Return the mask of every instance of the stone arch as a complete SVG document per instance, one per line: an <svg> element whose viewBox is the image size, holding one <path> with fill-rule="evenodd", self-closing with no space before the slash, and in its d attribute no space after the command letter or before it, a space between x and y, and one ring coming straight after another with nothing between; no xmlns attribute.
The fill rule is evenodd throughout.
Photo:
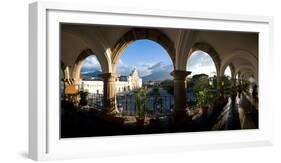
<svg viewBox="0 0 281 163"><path fill-rule="evenodd" d="M61 61L60 68L60 79L66 79L66 77L65 70L67 66L65 65L63 61Z"/></svg>
<svg viewBox="0 0 281 163"><path fill-rule="evenodd" d="M244 77L244 80L248 80L251 76L256 82L258 82L257 78L256 78L254 73L253 72L249 70L246 70L242 72L241 75L243 79Z"/></svg>
<svg viewBox="0 0 281 163"><path fill-rule="evenodd" d="M255 78L254 75L254 73L253 72L249 70L246 70L242 72L241 75L242 76L250 76L254 78Z"/></svg>
<svg viewBox="0 0 281 163"><path fill-rule="evenodd" d="M223 72L223 76L224 75L226 68L229 66L231 73L231 78L234 79L235 77L235 65L234 67L233 63L230 63L226 66L225 67L222 72Z"/></svg>
<svg viewBox="0 0 281 163"><path fill-rule="evenodd" d="M112 72L115 72L117 62L125 49L133 42L139 40L143 39L147 39L155 42L161 45L167 52L174 66L176 53L175 55L175 49L174 42L164 33L157 29L141 28L133 28L124 34L117 42L113 47L111 50L112 52Z"/></svg>
<svg viewBox="0 0 281 163"><path fill-rule="evenodd" d="M98 40L101 38L97 36L92 36L87 33L77 29L68 28L68 26L66 26L61 33L61 43L62 41L61 49L62 57L61 59L69 68L72 73L74 68L76 61L77 63L77 58L85 51L89 50L93 52L96 56L97 57L102 68L103 72L111 72L110 55L110 49L104 47Z"/></svg>
<svg viewBox="0 0 281 163"><path fill-rule="evenodd" d="M212 59L214 63L216 68L217 75L218 77L220 73L219 73L221 62L221 60L218 53L217 52L209 43L203 42L196 42L192 47L190 51L189 52L187 59L185 63L186 64L189 58L192 54L194 52L199 50L204 52L208 54Z"/></svg>
<svg viewBox="0 0 281 163"><path fill-rule="evenodd" d="M249 63L250 64L254 66L254 68L258 69L257 68L258 64L258 60L251 52L244 50L243 50L239 49L241 50L235 50L231 53L222 61L222 65L220 69L220 72L221 76L224 72L224 71L229 64L232 63L233 60L239 58L247 60Z"/></svg>
<svg viewBox="0 0 281 163"><path fill-rule="evenodd" d="M252 78L257 82L258 82L254 76L253 72L249 71L245 71L241 73L241 80L244 81L249 82L249 79Z"/></svg>
<svg viewBox="0 0 281 163"><path fill-rule="evenodd" d="M63 80L65 83L66 84L70 85L71 84L70 81L71 81L70 78L69 66L67 65L66 65L62 60L60 66L60 72L61 70L60 75L60 79L64 79Z"/></svg>
<svg viewBox="0 0 281 163"><path fill-rule="evenodd" d="M244 65L237 67L237 68L235 72L235 77L239 72L240 74L240 75L245 71L251 71L253 74L255 79L258 79L258 75L256 71L254 70L256 69L249 65Z"/></svg>
<svg viewBox="0 0 281 163"><path fill-rule="evenodd" d="M89 56L91 55L95 55L97 58L98 62L100 63L102 72L106 72L106 67L105 67L101 65L105 65L107 64L102 64L102 62L100 62L100 60L97 54L96 56L95 54L91 49L86 49L82 51L78 56L75 62L73 69L72 75L74 80L75 80L75 81L77 85L80 81L81 68L83 64L85 59Z"/></svg>

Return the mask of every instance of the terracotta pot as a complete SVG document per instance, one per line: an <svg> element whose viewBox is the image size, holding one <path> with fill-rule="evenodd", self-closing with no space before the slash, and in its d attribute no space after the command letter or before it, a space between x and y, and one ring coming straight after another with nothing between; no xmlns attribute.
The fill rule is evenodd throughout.
<svg viewBox="0 0 281 163"><path fill-rule="evenodd" d="M138 127L140 127L144 126L144 122L145 118L136 118L136 123Z"/></svg>
<svg viewBox="0 0 281 163"><path fill-rule="evenodd" d="M202 111L205 116L206 114L207 116L208 112L209 107L207 106L202 106L201 109L202 107Z"/></svg>
<svg viewBox="0 0 281 163"><path fill-rule="evenodd" d="M158 118L154 119L150 119L150 124L149 122L150 126L151 126L155 127L160 125L160 119Z"/></svg>

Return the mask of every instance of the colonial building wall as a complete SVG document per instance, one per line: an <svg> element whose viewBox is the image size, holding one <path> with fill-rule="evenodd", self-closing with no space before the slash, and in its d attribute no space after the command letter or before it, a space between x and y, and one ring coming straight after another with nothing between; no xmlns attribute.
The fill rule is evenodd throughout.
<svg viewBox="0 0 281 163"><path fill-rule="evenodd" d="M142 80L138 75L136 68L135 70L133 70L130 76L124 77L127 78L125 81L120 81L118 77L117 81L115 83L115 89L116 93L120 93L130 91L135 90L142 87ZM104 90L104 83L101 79L97 80L83 79L80 82L80 90L82 91L86 91L92 94L103 94Z"/></svg>

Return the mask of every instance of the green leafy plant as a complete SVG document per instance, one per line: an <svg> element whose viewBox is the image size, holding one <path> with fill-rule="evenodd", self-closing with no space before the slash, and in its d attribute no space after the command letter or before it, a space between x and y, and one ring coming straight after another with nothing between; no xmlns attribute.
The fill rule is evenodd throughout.
<svg viewBox="0 0 281 163"><path fill-rule="evenodd" d="M89 93L85 91L81 91L79 92L80 96L80 103L78 103L82 106L86 106L88 102L88 97Z"/></svg>
<svg viewBox="0 0 281 163"><path fill-rule="evenodd" d="M142 89L138 89L135 94L135 99L137 111L137 117L141 119L144 119L145 118L146 110L145 106L145 102L147 98L147 89L145 88L140 88Z"/></svg>
<svg viewBox="0 0 281 163"><path fill-rule="evenodd" d="M197 95L197 100L199 105L204 106L202 105L207 105L210 101L209 95L210 96L207 90L208 89L202 89L204 90L198 91L199 92L195 95Z"/></svg>

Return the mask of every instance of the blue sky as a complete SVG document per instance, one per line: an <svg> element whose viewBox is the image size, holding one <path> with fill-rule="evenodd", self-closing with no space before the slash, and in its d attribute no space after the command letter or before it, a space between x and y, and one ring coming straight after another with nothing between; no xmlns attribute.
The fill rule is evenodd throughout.
<svg viewBox="0 0 281 163"><path fill-rule="evenodd" d="M81 68L81 73L84 73L97 71L101 71L101 67L100 64L95 55L91 55L85 59L83 64Z"/></svg>
<svg viewBox="0 0 281 163"><path fill-rule="evenodd" d="M155 42L148 40L139 40L134 42L126 48L119 60L116 66L117 66L117 72L122 75L128 75L133 68L137 68L140 76L144 76L149 75L154 72L160 71L164 71L171 72L173 69L172 62L168 54L164 48L162 48L162 46Z"/></svg>
<svg viewBox="0 0 281 163"><path fill-rule="evenodd" d="M165 71L169 72L173 71L172 62L166 50L162 46L155 42L148 40L138 40L129 45L125 50L121 56L116 66L117 72L121 75L129 75L133 68L137 68L140 76L144 76L149 75L155 72L161 71ZM187 65L187 69L192 72L192 76L196 74L203 73L213 76L216 72L214 63L211 58L207 53L200 51L195 51L188 60ZM81 72L85 72L94 71L98 70L101 71L100 65L95 56L93 55L85 59L84 64L82 67Z"/></svg>
<svg viewBox="0 0 281 163"><path fill-rule="evenodd" d="M135 65L137 60L140 63L138 64L149 63L156 63L160 61L166 63L166 64L170 64L172 63L167 52L166 51L162 46L157 43L153 41L147 40L139 40L132 43L126 48L121 57L122 61L127 61L125 62L129 65Z"/></svg>

